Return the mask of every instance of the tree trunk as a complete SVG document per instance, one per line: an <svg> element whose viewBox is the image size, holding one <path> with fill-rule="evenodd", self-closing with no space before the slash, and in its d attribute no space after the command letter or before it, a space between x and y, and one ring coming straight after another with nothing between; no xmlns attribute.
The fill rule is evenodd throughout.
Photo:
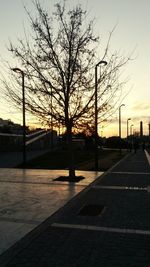
<svg viewBox="0 0 150 267"><path fill-rule="evenodd" d="M69 175L70 179L76 178L75 177L75 171L74 156L74 149L72 139L72 127L70 122L68 126L67 124L67 143L68 147L69 159Z"/></svg>

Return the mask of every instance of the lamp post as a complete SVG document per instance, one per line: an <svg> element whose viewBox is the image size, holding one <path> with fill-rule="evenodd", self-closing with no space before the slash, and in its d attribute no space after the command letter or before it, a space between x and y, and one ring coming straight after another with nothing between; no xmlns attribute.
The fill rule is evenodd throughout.
<svg viewBox="0 0 150 267"><path fill-rule="evenodd" d="M130 127L130 135L132 138L132 127L134 126L133 123Z"/></svg>
<svg viewBox="0 0 150 267"><path fill-rule="evenodd" d="M53 123L52 112L52 107L53 103L52 99L53 101L52 96L52 85L51 88L51 148L52 150L54 145L53 142Z"/></svg>
<svg viewBox="0 0 150 267"><path fill-rule="evenodd" d="M19 68L12 68L12 72L13 71L17 73L20 73L22 77L22 107L23 123L23 167L25 167L26 163L26 143L25 145L26 139L26 130L25 115L25 93L24 78L24 72Z"/></svg>
<svg viewBox="0 0 150 267"><path fill-rule="evenodd" d="M119 107L119 141L120 151L120 155L122 153L121 146L121 109L124 105L125 107L125 104L121 104Z"/></svg>
<svg viewBox="0 0 150 267"><path fill-rule="evenodd" d="M103 66L107 65L107 62L103 60L102 60L98 62L95 67L95 171L99 170L98 169L98 115L97 100L97 89L98 85L97 78L97 67L100 65L105 65Z"/></svg>
<svg viewBox="0 0 150 267"><path fill-rule="evenodd" d="M129 120L131 120L131 118L128 118L127 121L127 138L128 140L129 130Z"/></svg>
<svg viewBox="0 0 150 267"><path fill-rule="evenodd" d="M119 136L121 140L121 107L125 106L125 104L123 104L119 106Z"/></svg>

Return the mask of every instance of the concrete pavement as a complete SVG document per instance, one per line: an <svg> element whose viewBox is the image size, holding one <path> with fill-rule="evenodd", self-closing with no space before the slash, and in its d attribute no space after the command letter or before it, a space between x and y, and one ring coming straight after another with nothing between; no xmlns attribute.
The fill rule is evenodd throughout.
<svg viewBox="0 0 150 267"><path fill-rule="evenodd" d="M135 154L131 153L111 169L96 180L73 198L60 209L22 239L0 257L0 266L40 266L44 267L63 266L67 267L74 266L87 266L91 267L100 266L117 266L129 266L141 267L150 266L150 256L149 258L150 245L150 167L144 151L140 150Z"/></svg>
<svg viewBox="0 0 150 267"><path fill-rule="evenodd" d="M64 182L53 181L60 176L64 176L68 174L68 170L47 170L13 169L2 169L1 167L0 172L0 254L6 250L26 234L32 230L46 219L55 212L67 202L78 193L83 190L86 186L98 177L102 173L96 172L77 171L77 175L86 177L86 178L75 184Z"/></svg>

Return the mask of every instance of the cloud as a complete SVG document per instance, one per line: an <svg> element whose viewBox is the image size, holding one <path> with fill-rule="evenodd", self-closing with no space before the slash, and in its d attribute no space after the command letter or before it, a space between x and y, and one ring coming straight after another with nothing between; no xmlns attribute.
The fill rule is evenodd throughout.
<svg viewBox="0 0 150 267"><path fill-rule="evenodd" d="M146 116L142 115L144 116L140 115L142 116L132 116L132 118L129 122L129 125L133 124L135 128L136 127L140 127L140 121L144 122L143 123L143 126L146 127L147 127L147 126L150 122L150 116ZM123 124L125 128L127 124L127 120L122 120L122 126Z"/></svg>
<svg viewBox="0 0 150 267"><path fill-rule="evenodd" d="M136 103L132 108L133 111L143 111L141 112L145 111L150 110L150 103L140 102Z"/></svg>
<svg viewBox="0 0 150 267"><path fill-rule="evenodd" d="M150 122L150 114L149 116L147 115L142 115L138 116L132 116L132 120L139 122L140 121L146 122Z"/></svg>

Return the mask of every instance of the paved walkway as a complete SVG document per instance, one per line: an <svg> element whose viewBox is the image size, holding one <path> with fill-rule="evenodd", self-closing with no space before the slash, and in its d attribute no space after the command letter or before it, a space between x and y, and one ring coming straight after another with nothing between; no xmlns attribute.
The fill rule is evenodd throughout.
<svg viewBox="0 0 150 267"><path fill-rule="evenodd" d="M150 168L147 157L143 151L139 151L135 154L130 154L120 162L74 197L60 209L22 239L0 257L0 266L10 267L11 266L31 266L49 267L63 266L67 267L74 266L87 266L89 267L102 266L110 267L115 266L129 266L141 267L150 266L150 256L149 258L150 245Z"/></svg>
<svg viewBox="0 0 150 267"><path fill-rule="evenodd" d="M32 230L38 225L55 212L73 197L78 193L83 190L86 186L98 177L102 173L96 172L77 171L77 175L86 177L86 178L75 184L66 182L67 183L55 181L53 180L61 176L69 175L67 170L47 170L13 169L9 169L0 169L0 254L6 250L20 239L26 234Z"/></svg>

